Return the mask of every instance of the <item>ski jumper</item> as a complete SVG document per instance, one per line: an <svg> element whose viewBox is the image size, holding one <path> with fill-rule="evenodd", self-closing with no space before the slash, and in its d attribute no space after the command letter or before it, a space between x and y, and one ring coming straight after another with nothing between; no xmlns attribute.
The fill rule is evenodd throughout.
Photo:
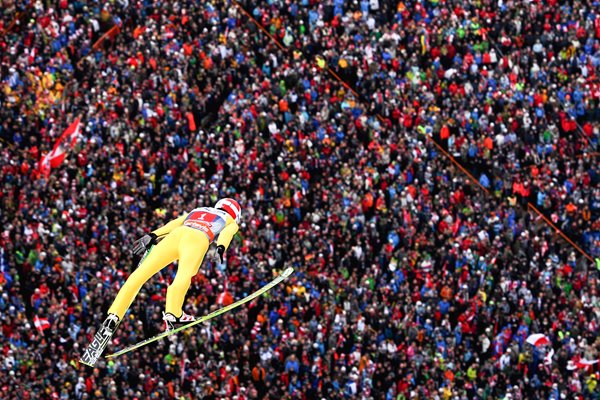
<svg viewBox="0 0 600 400"><path fill-rule="evenodd" d="M239 228L234 219L225 211L211 207L202 207L193 210L170 222L153 232L158 237L164 237L147 255L143 262L129 277L119 292L108 312L117 315L121 320L142 286L155 274L175 260L179 260L176 276L167 290L166 303L166 312L178 316L182 315L182 307L193 276L197 273L210 244L218 236L217 245L224 245L226 250Z"/></svg>

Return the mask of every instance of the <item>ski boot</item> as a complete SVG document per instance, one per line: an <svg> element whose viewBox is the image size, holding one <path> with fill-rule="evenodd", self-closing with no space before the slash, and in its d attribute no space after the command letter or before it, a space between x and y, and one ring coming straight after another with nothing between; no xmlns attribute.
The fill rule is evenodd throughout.
<svg viewBox="0 0 600 400"><path fill-rule="evenodd" d="M197 319L193 316L189 315L184 312L182 314L178 319L173 313L163 312L163 319L164 323L165 331L169 331L175 329L175 325L181 325L189 323L194 321Z"/></svg>

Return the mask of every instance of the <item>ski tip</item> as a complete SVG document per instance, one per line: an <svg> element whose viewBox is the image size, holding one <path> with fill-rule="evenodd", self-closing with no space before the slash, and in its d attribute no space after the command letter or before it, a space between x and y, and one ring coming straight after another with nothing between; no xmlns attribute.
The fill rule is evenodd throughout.
<svg viewBox="0 0 600 400"><path fill-rule="evenodd" d="M292 267L288 267L283 271L282 276L286 278L290 276L294 271L294 268Z"/></svg>

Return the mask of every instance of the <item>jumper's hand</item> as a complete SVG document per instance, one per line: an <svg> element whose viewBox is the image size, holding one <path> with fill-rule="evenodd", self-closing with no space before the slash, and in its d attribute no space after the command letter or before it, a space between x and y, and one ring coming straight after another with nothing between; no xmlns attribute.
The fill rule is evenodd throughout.
<svg viewBox="0 0 600 400"><path fill-rule="evenodd" d="M214 257L215 261L220 260L221 265L224 261L225 246L221 245L218 245L216 249L215 255ZM217 256L218 254L218 258Z"/></svg>
<svg viewBox="0 0 600 400"><path fill-rule="evenodd" d="M154 233L150 233L143 236L139 239L133 242L132 246L132 250L135 255L141 255L154 244L156 243L156 239L157 237Z"/></svg>

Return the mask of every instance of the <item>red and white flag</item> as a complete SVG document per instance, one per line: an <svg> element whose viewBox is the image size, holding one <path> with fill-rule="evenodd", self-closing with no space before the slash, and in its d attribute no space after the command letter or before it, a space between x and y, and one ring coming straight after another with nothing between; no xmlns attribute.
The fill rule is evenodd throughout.
<svg viewBox="0 0 600 400"><path fill-rule="evenodd" d="M537 333L531 335L527 337L526 342L536 347L548 345L550 344L550 340L549 339L546 335Z"/></svg>
<svg viewBox="0 0 600 400"><path fill-rule="evenodd" d="M220 293L217 297L217 304L223 306L227 306L233 303L233 298L231 294L225 289L224 289L222 293Z"/></svg>
<svg viewBox="0 0 600 400"><path fill-rule="evenodd" d="M593 365L598 363L599 361L598 359L592 360L590 360L580 357L577 356L572 359L573 360L577 368L585 368L592 367Z"/></svg>
<svg viewBox="0 0 600 400"><path fill-rule="evenodd" d="M78 117L61 135L55 144L51 152L42 157L40 161L39 168L40 173L47 177L49 175L51 168L56 168L64 161L67 151L73 148L80 134L80 117Z"/></svg>
<svg viewBox="0 0 600 400"><path fill-rule="evenodd" d="M34 325L42 334L44 330L50 328L51 324L50 324L48 319L46 318L40 318L36 315L34 318Z"/></svg>

